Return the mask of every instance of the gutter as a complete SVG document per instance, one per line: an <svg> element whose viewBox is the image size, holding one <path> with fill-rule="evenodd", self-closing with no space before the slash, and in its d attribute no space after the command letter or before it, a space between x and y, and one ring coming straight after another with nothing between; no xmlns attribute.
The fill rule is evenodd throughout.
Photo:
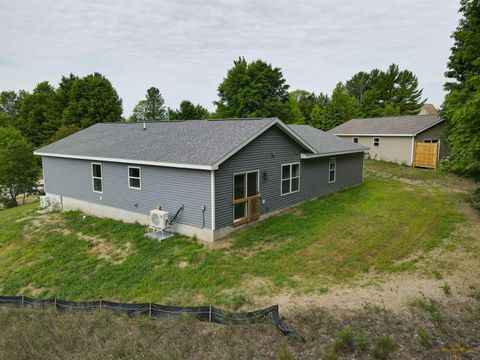
<svg viewBox="0 0 480 360"><path fill-rule="evenodd" d="M350 136L354 137L361 136L367 136L386 137L411 137L416 135L414 134L337 134L335 133L331 135L340 136ZM422 130L423 131L427 129Z"/></svg>
<svg viewBox="0 0 480 360"><path fill-rule="evenodd" d="M97 157L87 156L81 156L61 154L46 153L39 151L34 151L32 154L46 157L65 158L70 159L87 160L91 161L106 162L121 163L143 165L164 167L181 168L189 169L206 170L214 170L218 169L218 166L202 165L189 164L173 163L161 162L138 160L125 159L113 158Z"/></svg>
<svg viewBox="0 0 480 360"><path fill-rule="evenodd" d="M363 153L368 150L370 149L366 148L365 149L359 150L354 150L335 152L318 154L320 153L314 154L301 153L301 159L309 159L316 158L333 156L340 155L358 153Z"/></svg>

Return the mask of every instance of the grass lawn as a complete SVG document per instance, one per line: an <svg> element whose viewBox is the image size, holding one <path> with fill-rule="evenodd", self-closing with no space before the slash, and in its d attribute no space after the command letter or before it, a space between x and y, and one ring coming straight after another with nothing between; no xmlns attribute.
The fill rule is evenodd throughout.
<svg viewBox="0 0 480 360"><path fill-rule="evenodd" d="M160 244L144 237L144 226L87 216L77 212L57 213L40 216L35 215L36 203L0 211L0 293L33 295L39 297L56 297L70 300L105 299L140 302L145 301L183 305L213 304L234 308L242 302L244 296L266 295L287 289L299 292L320 291L329 284L347 282L368 271L385 272L405 271L414 268L419 255L441 245L443 240L450 237L457 224L463 221L463 216L457 209L457 203L463 199L463 194L436 187L398 180L402 171L419 177L434 176L436 182L451 181L449 176L429 171L381 164L381 169L375 168L379 165L371 161L367 163L365 182L360 186L307 203L238 233L222 246L209 246L179 235Z"/></svg>

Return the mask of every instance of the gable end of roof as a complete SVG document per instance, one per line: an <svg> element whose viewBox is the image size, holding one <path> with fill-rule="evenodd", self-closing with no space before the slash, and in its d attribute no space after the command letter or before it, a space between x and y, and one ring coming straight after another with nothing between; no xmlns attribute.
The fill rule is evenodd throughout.
<svg viewBox="0 0 480 360"><path fill-rule="evenodd" d="M313 153L316 153L316 150L302 138L281 121L277 117L276 120L271 123L267 125L258 132L253 136L248 139L230 152L226 154L215 162L211 169L216 170L221 164L230 158L235 154L254 140L259 136L275 125L294 141L305 149Z"/></svg>

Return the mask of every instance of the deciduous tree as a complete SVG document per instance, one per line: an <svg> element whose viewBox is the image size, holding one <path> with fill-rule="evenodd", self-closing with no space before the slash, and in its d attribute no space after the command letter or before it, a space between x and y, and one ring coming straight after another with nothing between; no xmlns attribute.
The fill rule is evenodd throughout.
<svg viewBox="0 0 480 360"><path fill-rule="evenodd" d="M280 68L274 67L262 60L258 60L248 63L242 56L238 60L234 61L234 66L228 70L227 75L219 86L218 91L219 100L214 102L217 108L216 113L217 117L278 117L283 120L289 122L290 110L288 92L289 87L286 83Z"/></svg>
<svg viewBox="0 0 480 360"><path fill-rule="evenodd" d="M338 83L332 94L332 96L330 100L325 101L323 105L317 105L312 112L311 116L311 120L315 127L325 131L337 126L359 115L359 103L354 97L347 94L346 89L343 83Z"/></svg>
<svg viewBox="0 0 480 360"><path fill-rule="evenodd" d="M36 147L46 143L60 125L61 121L61 107L57 100L54 87L45 81L38 84L31 93L24 92L21 98L20 103L19 115L16 126L28 140Z"/></svg>
<svg viewBox="0 0 480 360"><path fill-rule="evenodd" d="M99 73L94 73L78 79L68 80L69 84L69 98L68 105L63 112L62 121L62 125L67 125L74 124L80 128L85 128L99 122L109 122L122 121L122 102L116 91L109 80Z"/></svg>
<svg viewBox="0 0 480 360"><path fill-rule="evenodd" d="M0 200L8 207L17 206L17 197L22 194L30 192L35 188L38 175L38 167L33 154L33 148L16 128L9 128L0 128Z"/></svg>
<svg viewBox="0 0 480 360"><path fill-rule="evenodd" d="M446 95L442 110L442 116L446 120L448 132L447 139L450 149L450 156L448 161L444 163L446 168L467 177L471 177L476 181L480 181L480 0L461 0L460 7L461 18L458 27L452 36L454 41L446 75L450 80L445 85Z"/></svg>
<svg viewBox="0 0 480 360"><path fill-rule="evenodd" d="M207 119L210 115L207 109L203 107L199 104L195 105L191 102L187 100L183 100L180 105L178 110L169 110L170 114L169 116L171 120L192 120Z"/></svg>

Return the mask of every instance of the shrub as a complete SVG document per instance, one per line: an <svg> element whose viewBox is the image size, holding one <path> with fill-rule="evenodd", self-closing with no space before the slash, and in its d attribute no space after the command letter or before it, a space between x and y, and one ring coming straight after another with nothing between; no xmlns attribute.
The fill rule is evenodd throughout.
<svg viewBox="0 0 480 360"><path fill-rule="evenodd" d="M475 190L470 199L470 203L472 207L480 213L480 188L479 188Z"/></svg>
<svg viewBox="0 0 480 360"><path fill-rule="evenodd" d="M430 335L428 333L425 329L421 329L417 331L417 334L420 340L421 345L428 348L429 347L431 347Z"/></svg>
<svg viewBox="0 0 480 360"><path fill-rule="evenodd" d="M390 337L390 336L386 335L379 338L378 339L372 354L375 359L383 360L388 358L388 356L397 346L396 342Z"/></svg>

